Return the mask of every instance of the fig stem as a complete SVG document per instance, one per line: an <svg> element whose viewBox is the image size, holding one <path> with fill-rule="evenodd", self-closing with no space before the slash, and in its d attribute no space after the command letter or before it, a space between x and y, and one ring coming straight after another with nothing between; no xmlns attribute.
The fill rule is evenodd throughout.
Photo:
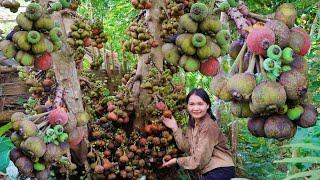
<svg viewBox="0 0 320 180"><path fill-rule="evenodd" d="M253 52L251 59L250 57L250 59L248 68L245 73L248 73L253 74L254 69L255 65L255 60L256 62L255 55Z"/></svg>
<svg viewBox="0 0 320 180"><path fill-rule="evenodd" d="M37 128L40 129L48 124L50 122L47 120L45 121L44 121L37 125Z"/></svg>
<svg viewBox="0 0 320 180"><path fill-rule="evenodd" d="M256 73L261 73L260 70L260 66L259 62L257 62L255 63L256 67L255 66Z"/></svg>
<svg viewBox="0 0 320 180"><path fill-rule="evenodd" d="M231 76L235 74L237 70L238 66L241 60L242 61L243 61L243 57L245 53L245 51L247 47L247 43L245 42L242 47L231 68L230 74Z"/></svg>
<svg viewBox="0 0 320 180"><path fill-rule="evenodd" d="M260 66L260 70L263 78L263 80L267 80L267 76L265 71L263 67L263 62L264 60L262 56L260 55L259 54L259 58L260 64L259 62Z"/></svg>
<svg viewBox="0 0 320 180"><path fill-rule="evenodd" d="M52 110L47 112L39 114L38 114L31 116L29 116L27 117L29 121L30 120L34 122L34 123L43 117L49 114Z"/></svg>
<svg viewBox="0 0 320 180"><path fill-rule="evenodd" d="M269 19L274 19L275 13L270 14L266 15L262 15L250 12L249 11L249 16L250 16L258 20L265 22Z"/></svg>

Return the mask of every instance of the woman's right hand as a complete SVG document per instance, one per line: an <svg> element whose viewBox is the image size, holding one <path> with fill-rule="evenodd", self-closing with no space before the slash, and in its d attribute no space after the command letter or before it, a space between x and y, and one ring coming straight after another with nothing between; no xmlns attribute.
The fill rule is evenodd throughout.
<svg viewBox="0 0 320 180"><path fill-rule="evenodd" d="M171 118L167 118L162 116L162 121L164 125L174 131L178 129L178 126L176 121L173 116Z"/></svg>

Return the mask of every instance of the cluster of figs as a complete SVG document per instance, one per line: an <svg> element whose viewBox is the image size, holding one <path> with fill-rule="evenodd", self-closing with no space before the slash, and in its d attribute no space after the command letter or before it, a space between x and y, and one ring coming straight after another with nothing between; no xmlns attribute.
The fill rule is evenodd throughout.
<svg viewBox="0 0 320 180"><path fill-rule="evenodd" d="M17 62L23 66L33 66L40 70L47 70L51 67L52 61L52 57L51 53L61 49L62 45L61 36L61 28L54 21L48 13L40 4L36 3L30 3L26 8L26 12L21 13L16 17L16 21L18 25L10 32L6 38L7 39L0 42L0 48L6 58L14 58Z"/></svg>
<svg viewBox="0 0 320 180"><path fill-rule="evenodd" d="M268 21L254 26L250 31L245 40L241 39L232 43L230 50L231 57L235 58L234 66L236 70L232 71L230 77L228 78L221 74L213 78L212 88L215 95L226 101L232 100L231 111L234 116L242 118L249 117L248 124L248 129L254 136L272 138L281 140L290 138L294 136L298 126L306 128L316 125L317 109L307 101L306 97L308 85L307 75L308 67L307 63L303 56L308 53L310 46L310 40L309 36L303 28L297 27L293 27L297 14L294 6L288 2L278 7L274 19Z"/></svg>
<svg viewBox="0 0 320 180"><path fill-rule="evenodd" d="M199 72L207 76L215 76L219 69L219 61L215 58L225 55L229 49L230 39L230 34L228 30L223 29L219 17L210 13L207 5L199 2L192 4L189 13L186 13L179 18L178 23L173 23L172 28L177 28L177 33L166 39L166 43L162 47L162 52L164 53L164 57L166 61L173 65L182 67L185 71L190 72L201 71ZM168 24L164 27L167 28ZM169 31L166 28L165 31Z"/></svg>
<svg viewBox="0 0 320 180"><path fill-rule="evenodd" d="M186 13L190 12L190 7L197 1L192 0L188 1L182 0L177 0L173 1L166 1L166 6L161 8L161 12L159 16L159 20L161 21L161 27L160 38L162 38L164 42L170 42L170 38L175 35L178 31L179 23L178 21L179 17Z"/></svg>
<svg viewBox="0 0 320 180"><path fill-rule="evenodd" d="M163 116L170 118L174 113L181 114L181 109L185 109L185 95L184 88L167 86L172 79L172 73L168 68L161 73L155 68L151 68L145 82L144 80L141 84L142 88L148 92L148 96L146 100L150 97L152 101L145 107L141 107L146 115L145 123L141 130L136 129L132 130L129 123L135 119L134 113L129 113L128 108L135 100L124 86L115 94L115 99L107 103L108 115L89 125L89 133L90 149L87 155L93 175L94 179L138 179L145 175L147 176L147 179L158 179L161 173L167 174L171 169L160 169L164 159L166 161L178 156L181 152L177 148L172 134L169 129L164 126L160 121L160 117ZM121 111L128 115L124 118L117 112ZM178 104L181 107L178 109ZM176 106L176 109L171 108Z"/></svg>
<svg viewBox="0 0 320 180"><path fill-rule="evenodd" d="M69 148L76 146L82 141L84 133L77 128L86 124L90 119L89 114L85 112L76 114L76 121L71 121L66 110L64 107L57 107L56 109L32 116L19 112L14 113L11 117L11 121L14 131L11 136L11 139L15 146L15 148L10 151L10 158L14 163L23 177L34 177L40 180L48 179L51 176L55 176L59 174L65 175L67 171L74 171L77 167L77 165L71 162L70 153Z"/></svg>

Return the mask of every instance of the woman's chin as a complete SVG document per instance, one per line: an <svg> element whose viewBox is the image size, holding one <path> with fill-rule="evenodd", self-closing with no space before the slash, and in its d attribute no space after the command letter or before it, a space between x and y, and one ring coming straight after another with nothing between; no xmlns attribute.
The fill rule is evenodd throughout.
<svg viewBox="0 0 320 180"><path fill-rule="evenodd" d="M205 116L201 114L195 114L197 115L192 115L192 118L195 119L200 119Z"/></svg>

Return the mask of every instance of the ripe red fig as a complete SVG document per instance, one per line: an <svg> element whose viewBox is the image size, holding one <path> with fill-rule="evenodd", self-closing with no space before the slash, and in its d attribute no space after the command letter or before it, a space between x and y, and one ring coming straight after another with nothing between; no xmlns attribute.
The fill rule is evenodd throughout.
<svg viewBox="0 0 320 180"><path fill-rule="evenodd" d="M273 31L270 28L266 27L260 27L253 29L249 34L246 41L248 46L248 49L254 53L260 55L262 55L266 54L266 51L269 47L270 46L275 43L275 35Z"/></svg>
<svg viewBox="0 0 320 180"><path fill-rule="evenodd" d="M51 53L47 52L45 52L45 53L36 59L34 65L37 69L42 70L47 70L51 67L52 63L52 58Z"/></svg>
<svg viewBox="0 0 320 180"><path fill-rule="evenodd" d="M49 113L48 120L49 118L49 122L51 125L62 124L60 125L65 125L68 121L68 115L67 113L63 108L59 107L58 108Z"/></svg>

